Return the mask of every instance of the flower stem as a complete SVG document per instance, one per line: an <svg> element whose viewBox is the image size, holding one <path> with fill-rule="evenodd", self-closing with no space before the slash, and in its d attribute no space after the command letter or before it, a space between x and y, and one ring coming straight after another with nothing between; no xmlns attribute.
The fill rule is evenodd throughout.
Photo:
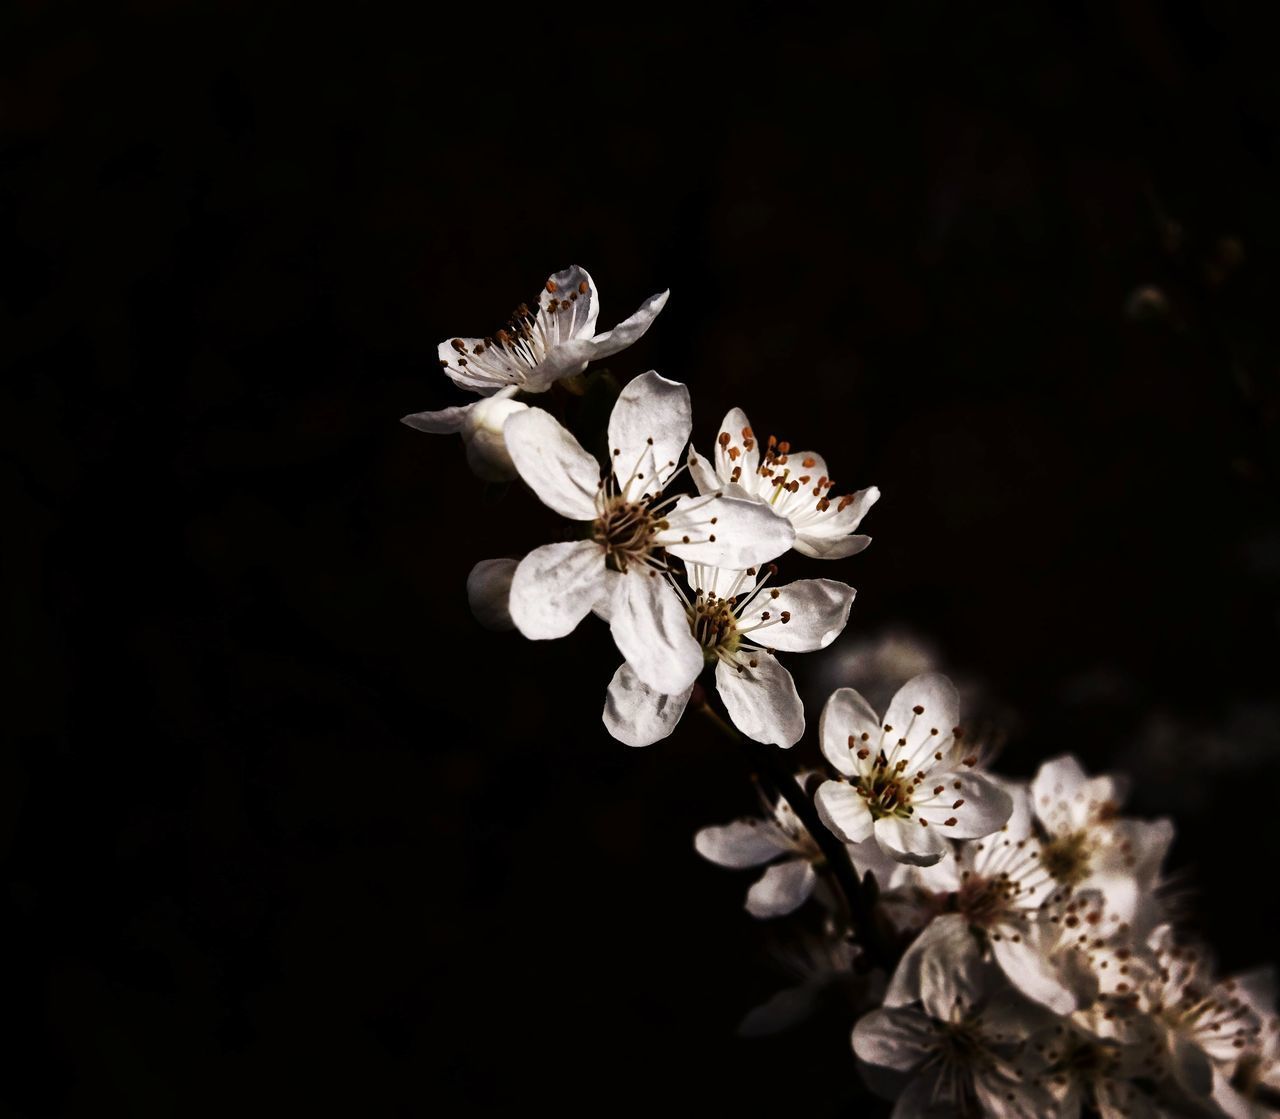
<svg viewBox="0 0 1280 1119"><path fill-rule="evenodd" d="M724 734L740 746L754 769L787 803L818 845L845 900L855 937L870 964L892 970L896 956L884 935L873 904L861 882L844 844L822 824L812 800L801 787L788 767L782 763L772 748L742 735L714 709L701 686L696 685L693 701L698 710Z"/></svg>

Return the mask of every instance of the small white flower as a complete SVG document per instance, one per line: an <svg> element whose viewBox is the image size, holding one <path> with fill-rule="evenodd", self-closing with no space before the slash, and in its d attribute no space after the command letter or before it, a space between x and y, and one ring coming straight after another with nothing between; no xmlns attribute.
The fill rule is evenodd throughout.
<svg viewBox="0 0 1280 1119"><path fill-rule="evenodd" d="M861 1062L897 1073L898 1101L893 1112L894 1119L915 1119L927 1116L992 1116L1001 1119L1039 1119L1052 1114L1052 1101L1026 1066L1034 1055L1027 1050L1027 1040L1045 1027L1044 1012L1000 988L999 975L983 966L973 938L957 925L951 943L939 953L921 985L919 1005L879 1009L861 1018L853 1030L853 1049ZM889 1089L895 1082L881 1078L880 1085Z"/></svg>
<svg viewBox="0 0 1280 1119"><path fill-rule="evenodd" d="M527 409L528 405L512 399L517 390L513 387L501 391L493 396L468 405L452 407L437 412L423 412L402 417L401 422L417 430L433 434L461 434L465 448L467 461L475 474L486 481L508 481L516 477L517 472L506 448L503 432L505 421L512 415Z"/></svg>
<svg viewBox="0 0 1280 1119"><path fill-rule="evenodd" d="M508 387L528 393L544 393L558 380L581 373L589 362L615 354L640 339L666 303L669 291L649 298L637 312L610 331L597 334L598 291L587 270L574 266L550 276L540 294L537 312L521 303L505 327L487 338L454 338L439 344L438 356L445 373L460 387L488 396Z"/></svg>
<svg viewBox="0 0 1280 1119"><path fill-rule="evenodd" d="M1077 998L1063 978L1052 951L1059 939L1058 927L1043 908L1056 886L1041 864L1039 846L1031 830L1029 803L1024 788L1007 782L1003 788L1012 801L1012 814L1000 830L977 841L956 844L953 856L926 868L905 870L913 883L934 893L934 910L948 913L934 920L906 951L886 997L886 1005L900 1005L919 997L917 981L930 953L951 934L950 922L962 924L1022 994L1061 1015L1076 1009ZM897 877L894 885L902 885L904 877Z"/></svg>
<svg viewBox="0 0 1280 1119"><path fill-rule="evenodd" d="M1076 889L1100 891L1105 898L1107 912L1134 926L1136 935L1144 935L1161 917L1155 890L1163 861L1173 838L1173 826L1169 820L1145 821L1121 818L1118 813L1126 792L1122 780L1109 776L1089 778L1074 757L1067 755L1047 761L1040 768L1031 786L1032 805L1043 835L1040 857L1044 867L1060 885Z"/></svg>
<svg viewBox="0 0 1280 1119"><path fill-rule="evenodd" d="M816 803L824 823L846 842L858 843L874 835L881 848L900 862L924 866L935 864L949 851L948 839L981 838L1004 826L1014 808L1010 796L984 775L971 771L978 759L961 745L958 696L949 679L938 674L926 674L909 680L895 695L882 721L857 691L840 688L829 698L821 716L820 737L822 752L843 778L826 782L817 790Z"/></svg>
<svg viewBox="0 0 1280 1119"><path fill-rule="evenodd" d="M812 894L818 880L813 866L822 859L822 851L783 798L773 806L771 819L743 818L726 825L703 828L695 836L694 845L699 854L715 864L732 869L754 868L771 863L762 876L748 891L746 909L753 917L762 918L784 916L799 908Z"/></svg>
<svg viewBox="0 0 1280 1119"><path fill-rule="evenodd" d="M746 496L769 504L776 512L790 520L796 531L795 550L815 558L834 559L854 555L872 542L869 536L853 534L880 494L875 486L843 496L832 496L833 483L823 458L815 452L791 453L789 444L769 436L762 451L743 410L734 408L724 417L714 450L714 467L695 451L690 451L690 470L701 493L723 490L733 496Z"/></svg>
<svg viewBox="0 0 1280 1119"><path fill-rule="evenodd" d="M688 389L651 371L633 380L620 394L607 425L612 469L604 480L596 460L552 416L537 408L510 417L504 431L507 447L522 478L546 505L570 519L590 525L588 539L540 546L519 563L510 586L510 614L517 628L530 639L551 639L567 635L595 607L607 612L615 642L641 682L662 694L680 694L689 688L703 665L702 649L689 628L684 606L665 579L666 556L743 568L768 560L788 549L795 535L789 523L757 503L717 495L663 498L663 491L675 473L691 427Z"/></svg>
<svg viewBox="0 0 1280 1119"><path fill-rule="evenodd" d="M680 603L701 659L715 666L717 689L734 724L748 738L789 748L802 737L805 725L803 707L790 673L776 659L774 651L809 652L827 647L844 629L855 594L854 588L833 580L801 580L778 587L767 586L776 569L733 571L690 563L686 577L693 594L690 598L677 588L671 595ZM646 686L633 666L623 663L609 685L603 719L612 735L633 747L650 744L672 733L687 704L693 684L678 693L663 693Z"/></svg>

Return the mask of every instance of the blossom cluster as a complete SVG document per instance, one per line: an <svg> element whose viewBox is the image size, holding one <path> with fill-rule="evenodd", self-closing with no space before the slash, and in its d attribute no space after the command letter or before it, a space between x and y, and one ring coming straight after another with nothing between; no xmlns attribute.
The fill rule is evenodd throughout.
<svg viewBox="0 0 1280 1119"><path fill-rule="evenodd" d="M1071 755L1047 761L1029 782L991 773L983 750L962 728L958 693L946 676L927 670L904 683L881 714L853 687L837 687L823 706L816 735L826 770L777 768L765 781L764 815L700 830L694 847L706 860L733 869L764 868L746 894L746 911L762 921L816 914L795 934L801 981L747 1016L742 1032L760 1035L790 1025L833 989L847 994L854 1056L870 1090L893 1101L893 1116L1260 1116L1280 1114L1280 1031L1270 970L1220 980L1208 953L1176 929L1162 868L1174 835L1171 822L1123 816L1124 782L1116 776L1089 776ZM596 457L539 400L564 401L589 390L591 361L619 353L646 333L668 299L662 292L609 332L596 333L599 291L587 271L573 266L546 280L535 311L524 303L492 337L450 338L439 346L439 364L456 385L481 397L474 403L404 418L419 431L461 434L473 472L489 482L518 480L570 524L567 539L475 565L466 587L474 614L490 629L514 628L531 641L566 637L591 614L607 624L622 660L605 692L602 721L613 738L636 747L667 738L690 705L719 719L699 678L710 669L724 713L747 743L790 748L806 734L805 709L780 655L825 650L845 629L856 592L835 578L778 580L789 551L827 562L851 557L871 542L857 530L880 495L874 486L840 494L823 456L756 433L742 409L731 409L698 453L687 386L649 370L617 392Z"/></svg>

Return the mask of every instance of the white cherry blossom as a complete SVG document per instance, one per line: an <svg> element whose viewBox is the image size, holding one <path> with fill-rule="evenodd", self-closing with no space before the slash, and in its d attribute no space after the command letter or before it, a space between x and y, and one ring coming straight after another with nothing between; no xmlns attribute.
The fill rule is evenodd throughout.
<svg viewBox="0 0 1280 1119"><path fill-rule="evenodd" d="M717 689L735 727L754 740L789 748L802 737L805 725L803 706L790 673L778 661L774 652L811 652L827 647L844 630L855 594L854 588L833 580L802 580L776 587L769 585L777 567L732 571L694 563L687 566L688 595L672 582L702 660L715 667ZM634 746L647 745L671 734L691 695L692 685L678 693L663 693L645 685L634 666L623 663L609 685L603 719L609 731L619 740Z"/></svg>
<svg viewBox="0 0 1280 1119"><path fill-rule="evenodd" d="M919 986L919 998L911 1005L876 1009L859 1020L853 1031L853 1049L860 1060L897 1076L878 1078L879 1086L900 1090L893 1119L919 1119L926 1116L992 1116L998 1119L1039 1119L1052 1114L1052 1100L1027 1066L1034 1056L1026 1042L1045 1027L1045 1011L1017 998L1001 984L999 973L984 965L972 937L957 925L950 942L932 961Z"/></svg>
<svg viewBox="0 0 1280 1119"><path fill-rule="evenodd" d="M962 745L957 691L948 679L939 674L927 674L910 679L895 695L884 718L879 718L859 693L847 687L835 691L823 709L820 726L821 751L842 776L818 787L816 803L824 823L845 842L860 843L873 835L882 849L899 861L924 866L935 864L949 851L949 839L983 838L1003 826L1014 808L1010 795L974 768L978 759Z"/></svg>
<svg viewBox="0 0 1280 1119"><path fill-rule="evenodd" d="M516 470L505 445L503 430L506 420L512 415L528 409L528 405L512 399L517 389L510 387L493 396L467 405L451 407L440 411L416 413L403 417L401 422L417 430L433 434L461 434L468 464L476 475L486 481L508 481L516 477Z"/></svg>
<svg viewBox="0 0 1280 1119"><path fill-rule="evenodd" d="M762 797L767 818L745 817L725 825L702 828L694 837L695 850L710 862L733 870L768 866L763 875L748 891L745 907L751 915L760 918L784 916L799 908L814 892L821 880L814 869L826 860L822 850L784 797L779 795L770 802ZM801 789L819 774L802 772L796 779ZM834 901L828 891L822 900L829 905Z"/></svg>
<svg viewBox="0 0 1280 1119"><path fill-rule="evenodd" d="M747 496L765 503L792 522L796 532L795 550L814 558L835 559L853 555L868 546L872 538L854 532L881 494L875 486L842 496L832 495L834 485L824 459L814 451L791 453L790 444L769 436L762 449L743 411L735 407L725 417L716 441L713 465L691 448L690 470L701 493L721 490L734 496Z"/></svg>
<svg viewBox="0 0 1280 1119"><path fill-rule="evenodd" d="M1173 826L1169 820L1144 821L1119 817L1125 793L1125 783L1113 776L1088 777L1074 757L1067 755L1043 763L1032 783L1031 794L1036 820L1043 835L1040 857L1045 868L1060 885L1083 890L1098 890L1105 896L1107 913L1133 925L1138 935L1144 935L1161 917L1156 889L1162 864L1173 837Z"/></svg>
<svg viewBox="0 0 1280 1119"><path fill-rule="evenodd" d="M587 527L587 538L537 547L518 564L510 587L510 614L517 628L530 639L553 639L569 634L588 613L605 603L614 640L639 680L661 694L680 694L690 687L703 665L703 653L689 626L684 606L665 578L667 556L744 568L770 559L788 549L795 535L789 523L758 503L717 495L664 497L662 492L673 477L691 427L688 389L651 371L633 380L620 394L607 425L612 468L604 479L597 461L548 413L532 408L511 417L504 428L507 446L521 477L548 507Z"/></svg>
<svg viewBox="0 0 1280 1119"><path fill-rule="evenodd" d="M886 997L886 1005L900 1005L919 996L914 984L926 957L952 934L949 922L963 924L980 948L1025 996L1059 1014L1068 1014L1077 1007L1077 996L1063 976L1051 950L1059 940L1059 928L1044 907L1057 886L1041 865L1039 846L1031 829L1030 810L1025 789L1011 783L1001 783L1013 806L1011 816L1001 829L981 839L956 844L952 855L931 866L905 870L914 884L933 893L935 911L947 913L930 923L907 951Z"/></svg>
<svg viewBox="0 0 1280 1119"><path fill-rule="evenodd" d="M581 373L589 362L613 355L637 341L648 329L669 298L666 291L647 300L637 312L609 331L597 334L598 290L587 270L573 266L549 277L540 293L537 311L521 303L504 328L485 338L453 338L439 344L438 357L445 372L459 387L488 396L509 387L526 393L546 392L556 381Z"/></svg>

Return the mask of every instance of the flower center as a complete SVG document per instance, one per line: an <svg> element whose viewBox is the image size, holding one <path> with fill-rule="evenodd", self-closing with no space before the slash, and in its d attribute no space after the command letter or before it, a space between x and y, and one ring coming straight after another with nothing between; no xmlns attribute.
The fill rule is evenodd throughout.
<svg viewBox="0 0 1280 1119"><path fill-rule="evenodd" d="M1088 877L1090 869L1090 846L1086 834L1082 831L1058 837L1042 845L1040 856L1041 862L1047 872L1059 883L1066 886L1077 886Z"/></svg>
<svg viewBox="0 0 1280 1119"><path fill-rule="evenodd" d="M698 591L690 613L692 632L702 647L705 662L714 663L723 655L731 655L737 651L739 645L738 618L734 609L737 599L718 596L715 592Z"/></svg>
<svg viewBox="0 0 1280 1119"><path fill-rule="evenodd" d="M966 872L962 876L961 886L954 896L955 909L972 925L981 928L988 928L1010 916L1015 908L1015 901L1022 889L1008 874L1002 873L993 877L986 877Z"/></svg>
<svg viewBox="0 0 1280 1119"><path fill-rule="evenodd" d="M651 513L648 504L629 502L619 495L605 499L599 506L599 513L592 526L592 539L604 548L607 566L612 570L626 573L630 564L645 561L653 549L652 536L667 527L667 522Z"/></svg>
<svg viewBox="0 0 1280 1119"><path fill-rule="evenodd" d="M915 813L911 805L912 793L923 778L923 773L911 778L903 776L909 762L904 758L891 765L882 749L877 756L870 770L859 778L855 788L866 800L873 819L888 817L907 818Z"/></svg>

